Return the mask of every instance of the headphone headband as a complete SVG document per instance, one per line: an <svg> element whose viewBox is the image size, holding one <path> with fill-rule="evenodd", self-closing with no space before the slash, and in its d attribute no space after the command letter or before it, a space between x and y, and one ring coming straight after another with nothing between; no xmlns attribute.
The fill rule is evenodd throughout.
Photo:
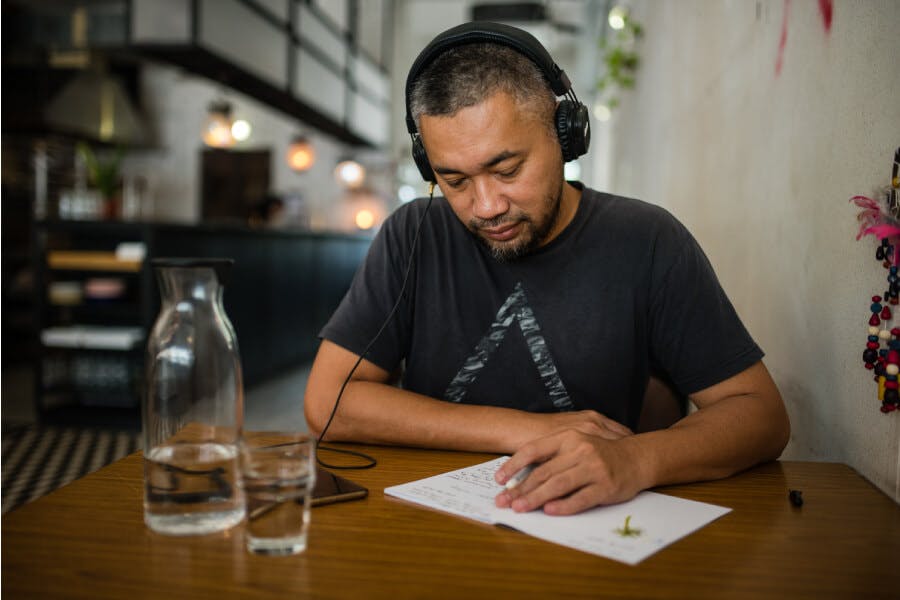
<svg viewBox="0 0 900 600"><path fill-rule="evenodd" d="M562 96L568 93L571 88L571 83L567 75L553 60L547 51L534 36L523 30L505 24L482 21L476 21L459 25L440 34L427 46L422 51L413 63L408 75L405 88L406 104L406 123L409 134L417 133L415 122L410 112L410 98L413 84L420 74L440 55L451 48L473 43L493 43L507 46L529 58L540 70L557 96Z"/></svg>
<svg viewBox="0 0 900 600"><path fill-rule="evenodd" d="M414 62L407 77L405 91L407 128L412 140L411 154L417 167L424 180L435 184L437 180L410 110L412 88L420 74L441 54L452 48L474 43L492 43L507 46L527 58L539 69L550 88L558 96L567 96L558 103L554 115L555 127L560 145L561 155L564 162L574 160L587 152L590 140L590 128L588 112L584 104L580 103L571 88L571 82L563 70L556 65L547 51L534 36L525 31L508 25L490 22L476 21L454 27L440 34L425 47Z"/></svg>

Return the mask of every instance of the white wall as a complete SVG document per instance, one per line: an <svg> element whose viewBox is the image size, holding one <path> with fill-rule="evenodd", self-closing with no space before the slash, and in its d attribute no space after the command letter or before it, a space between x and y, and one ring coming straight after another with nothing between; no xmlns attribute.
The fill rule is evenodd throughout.
<svg viewBox="0 0 900 600"><path fill-rule="evenodd" d="M835 1L830 32L815 0L795 0L789 4L781 72L775 73L786 8L784 0L682 0L675 2L636 0L631 7L647 32L640 46L643 62L636 87L600 137L609 143L609 155L595 156L600 172L608 165L610 190L661 204L678 216L699 239L744 321L767 354L766 362L786 400L794 432L783 458L846 462L900 502L900 412L881 414L872 377L862 364L871 295L884 293L886 271L873 259L877 242L872 237L856 242L856 207L847 202L853 194L867 194L889 182L892 156L900 141L900 8L896 0Z"/></svg>

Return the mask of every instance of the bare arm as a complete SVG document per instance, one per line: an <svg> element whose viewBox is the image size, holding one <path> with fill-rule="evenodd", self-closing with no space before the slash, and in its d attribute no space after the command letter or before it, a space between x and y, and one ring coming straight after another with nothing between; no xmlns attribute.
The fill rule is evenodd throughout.
<svg viewBox="0 0 900 600"><path fill-rule="evenodd" d="M395 387L390 382L390 373L367 360L363 360L344 392L335 418L328 431L325 439L473 451L512 453L526 442L559 430L574 428L608 440L632 434L627 428L593 411L573 413L538 414L505 408L459 404L434 399ZM311 431L318 435L327 422L341 385L359 356L327 340L323 340L311 370L304 400L305 416Z"/></svg>
<svg viewBox="0 0 900 600"><path fill-rule="evenodd" d="M541 506L550 514L571 514L597 505L625 501L644 489L667 484L722 478L761 462L777 458L788 441L790 425L781 397L765 366L759 362L739 374L691 396L699 410L667 429L610 441L597 439L579 432L560 432L525 444L497 473L498 483L504 483L518 470L530 463L541 463L521 485L498 496L496 504L524 512Z"/></svg>
<svg viewBox="0 0 900 600"><path fill-rule="evenodd" d="M681 482L722 478L759 463L778 458L789 440L790 424L780 393L763 363L759 362L743 372L718 384L694 394L690 398L699 410L681 420L669 429L645 434L644 444L651 450L646 457L649 468L648 478L653 486Z"/></svg>

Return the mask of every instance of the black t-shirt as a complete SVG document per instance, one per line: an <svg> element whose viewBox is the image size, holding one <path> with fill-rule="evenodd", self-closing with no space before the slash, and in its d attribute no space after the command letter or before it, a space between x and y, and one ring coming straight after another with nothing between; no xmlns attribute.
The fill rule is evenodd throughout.
<svg viewBox="0 0 900 600"><path fill-rule="evenodd" d="M391 373L403 365L403 388L448 401L518 408L536 412L593 409L632 428L636 426L650 372L669 380L685 396L738 374L764 355L749 335L721 287L708 260L690 233L665 210L647 203L584 189L575 218L553 241L524 258L508 263L497 262L456 217L445 199L436 197L422 224L419 244L402 303L366 358ZM360 355L383 324L401 289L417 225L428 203L424 198L399 207L383 225L343 301L319 335Z"/></svg>

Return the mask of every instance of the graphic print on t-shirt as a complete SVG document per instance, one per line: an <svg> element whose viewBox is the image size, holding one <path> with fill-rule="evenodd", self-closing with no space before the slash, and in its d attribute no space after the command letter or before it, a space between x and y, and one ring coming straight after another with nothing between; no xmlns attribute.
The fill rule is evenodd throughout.
<svg viewBox="0 0 900 600"><path fill-rule="evenodd" d="M462 366L449 385L444 395L446 400L457 402L463 401L469 388L473 384L503 340L513 321L517 323L525 339L527 347L553 406L560 411L574 410L574 405L561 379L537 320L532 309L529 305L521 282L519 282L501 307L488 331L476 346L473 353L464 362Z"/></svg>

